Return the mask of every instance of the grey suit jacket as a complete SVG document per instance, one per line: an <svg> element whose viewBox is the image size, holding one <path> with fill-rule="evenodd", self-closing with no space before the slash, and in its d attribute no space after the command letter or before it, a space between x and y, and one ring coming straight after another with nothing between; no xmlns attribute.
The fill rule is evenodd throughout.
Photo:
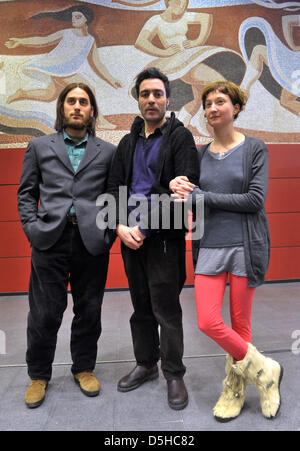
<svg viewBox="0 0 300 451"><path fill-rule="evenodd" d="M18 207L23 229L32 246L42 250L46 250L55 244L60 237L66 225L68 213L73 203L77 215L79 230L86 249L94 256L104 252L108 252L114 237L108 229L100 230L96 224L97 215L101 207L96 207L96 200L98 196L106 192L107 179L115 147L111 144L90 135L88 139L86 150L77 171L75 173L69 158L62 133L57 133L35 138L29 142L24 159L20 184L18 191Z"/></svg>

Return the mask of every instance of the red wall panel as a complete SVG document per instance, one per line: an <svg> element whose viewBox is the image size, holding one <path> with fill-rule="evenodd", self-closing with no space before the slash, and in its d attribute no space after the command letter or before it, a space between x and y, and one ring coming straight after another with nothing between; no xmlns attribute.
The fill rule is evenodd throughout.
<svg viewBox="0 0 300 451"><path fill-rule="evenodd" d="M288 178L286 179L270 179L269 183L269 187L266 204L266 209L268 213L277 212L293 212L300 211L300 178Z"/></svg>
<svg viewBox="0 0 300 451"><path fill-rule="evenodd" d="M300 175L300 144L274 144L272 145L268 145L269 155L269 178L298 178Z"/></svg>
<svg viewBox="0 0 300 451"><path fill-rule="evenodd" d="M5 239L0 238L0 257L3 258L23 257L31 255L30 245L24 233L20 222L0 222L0 237L5 237Z"/></svg>
<svg viewBox="0 0 300 451"><path fill-rule="evenodd" d="M300 145L279 144L277 145L268 145L269 152L270 172L269 192L266 204L271 234L271 259L269 269L266 276L266 280L277 280L300 279ZM15 292L27 292L30 270L30 258L31 250L21 226L17 209L17 191L25 149L0 149L0 288L0 293ZM107 288L123 288L128 286L120 249L120 241L118 237L112 248L108 273ZM191 248L191 241L188 240L186 257L187 271L186 285L194 282Z"/></svg>
<svg viewBox="0 0 300 451"><path fill-rule="evenodd" d="M121 254L112 254L111 252L108 273L106 288L123 288L128 287L128 284L126 276L123 262Z"/></svg>
<svg viewBox="0 0 300 451"><path fill-rule="evenodd" d="M30 271L30 257L23 258L0 258L0 293L23 292L29 291L28 290Z"/></svg>
<svg viewBox="0 0 300 451"><path fill-rule="evenodd" d="M285 247L281 248L271 248L271 256L270 263L268 271L266 275L266 280L281 280L296 279L300 279L300 271L299 267L300 257L300 247Z"/></svg>
<svg viewBox="0 0 300 451"><path fill-rule="evenodd" d="M121 242L119 238L117 237L111 249L111 253L121 253Z"/></svg>
<svg viewBox="0 0 300 451"><path fill-rule="evenodd" d="M289 247L300 246L300 212L295 213L279 213L269 214L268 217L270 229L271 241L271 247Z"/></svg>
<svg viewBox="0 0 300 451"><path fill-rule="evenodd" d="M194 273L192 256L192 252L188 250L186 252L186 273L187 275L185 284L188 285L193 285L194 283Z"/></svg>
<svg viewBox="0 0 300 451"><path fill-rule="evenodd" d="M4 185L0 187L0 206L1 204L0 213L0 221L18 221L19 217L17 207L17 193L18 185ZM1 156L1 149L0 154ZM1 166L1 160L0 163Z"/></svg>
<svg viewBox="0 0 300 451"><path fill-rule="evenodd" d="M23 161L24 157L25 149L0 149L1 170L0 173L0 185L7 184L19 184Z"/></svg>

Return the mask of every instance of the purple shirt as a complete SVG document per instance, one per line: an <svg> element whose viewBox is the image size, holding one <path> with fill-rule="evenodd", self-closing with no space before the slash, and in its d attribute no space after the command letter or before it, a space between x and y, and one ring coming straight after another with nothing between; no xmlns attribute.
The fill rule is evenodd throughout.
<svg viewBox="0 0 300 451"><path fill-rule="evenodd" d="M147 198L149 202L151 194L154 192L154 187L156 179L156 166L159 149L164 129L164 124L161 128L157 128L153 134L151 134L146 140L144 128L141 131L137 141L133 158L133 162L132 179L129 191L131 200L131 204L128 208L129 213L138 206L139 196L142 194L143 199ZM147 235L147 231L141 229L144 234ZM138 214L137 221L140 221L140 216ZM151 208L149 204L147 208Z"/></svg>
<svg viewBox="0 0 300 451"><path fill-rule="evenodd" d="M155 183L156 173L156 165L160 143L162 138L161 132L150 135L147 140L146 138L140 135L137 142L133 158L133 165L132 180L130 188L130 195L139 194L143 194L149 198Z"/></svg>

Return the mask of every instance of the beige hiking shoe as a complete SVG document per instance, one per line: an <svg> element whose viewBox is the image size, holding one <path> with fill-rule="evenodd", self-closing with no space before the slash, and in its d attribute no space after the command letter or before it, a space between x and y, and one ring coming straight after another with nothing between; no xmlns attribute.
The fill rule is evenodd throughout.
<svg viewBox="0 0 300 451"><path fill-rule="evenodd" d="M29 385L26 391L25 396L25 402L28 408L35 408L40 406L43 402L45 398L45 394L48 384L48 382L44 380L32 380Z"/></svg>
<svg viewBox="0 0 300 451"><path fill-rule="evenodd" d="M86 396L93 397L98 395L100 391L100 384L92 372L82 372L75 375L74 374L74 379L77 384L79 385L81 390Z"/></svg>

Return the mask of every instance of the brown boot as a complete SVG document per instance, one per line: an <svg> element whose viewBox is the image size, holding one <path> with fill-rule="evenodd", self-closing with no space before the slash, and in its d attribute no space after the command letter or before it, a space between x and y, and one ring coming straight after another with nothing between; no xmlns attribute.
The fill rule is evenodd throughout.
<svg viewBox="0 0 300 451"><path fill-rule="evenodd" d="M98 395L100 391L100 384L92 372L91 372L85 371L87 372L82 372L75 375L74 378L75 382L79 385L81 390L86 396L93 397Z"/></svg>
<svg viewBox="0 0 300 451"><path fill-rule="evenodd" d="M169 407L175 410L180 410L185 408L188 404L189 399L188 397L188 393L184 382L182 378L178 378L180 379L175 379L167 380L168 397L168 401Z"/></svg>
<svg viewBox="0 0 300 451"><path fill-rule="evenodd" d="M153 380L159 377L158 366L156 364L149 368L143 365L138 365L128 374L120 379L117 386L117 390L121 392L127 392L135 389L139 387L147 381Z"/></svg>
<svg viewBox="0 0 300 451"><path fill-rule="evenodd" d="M45 394L48 384L48 382L44 380L32 380L27 389L25 395L25 402L28 408L35 408L40 406L43 402L45 398Z"/></svg>

